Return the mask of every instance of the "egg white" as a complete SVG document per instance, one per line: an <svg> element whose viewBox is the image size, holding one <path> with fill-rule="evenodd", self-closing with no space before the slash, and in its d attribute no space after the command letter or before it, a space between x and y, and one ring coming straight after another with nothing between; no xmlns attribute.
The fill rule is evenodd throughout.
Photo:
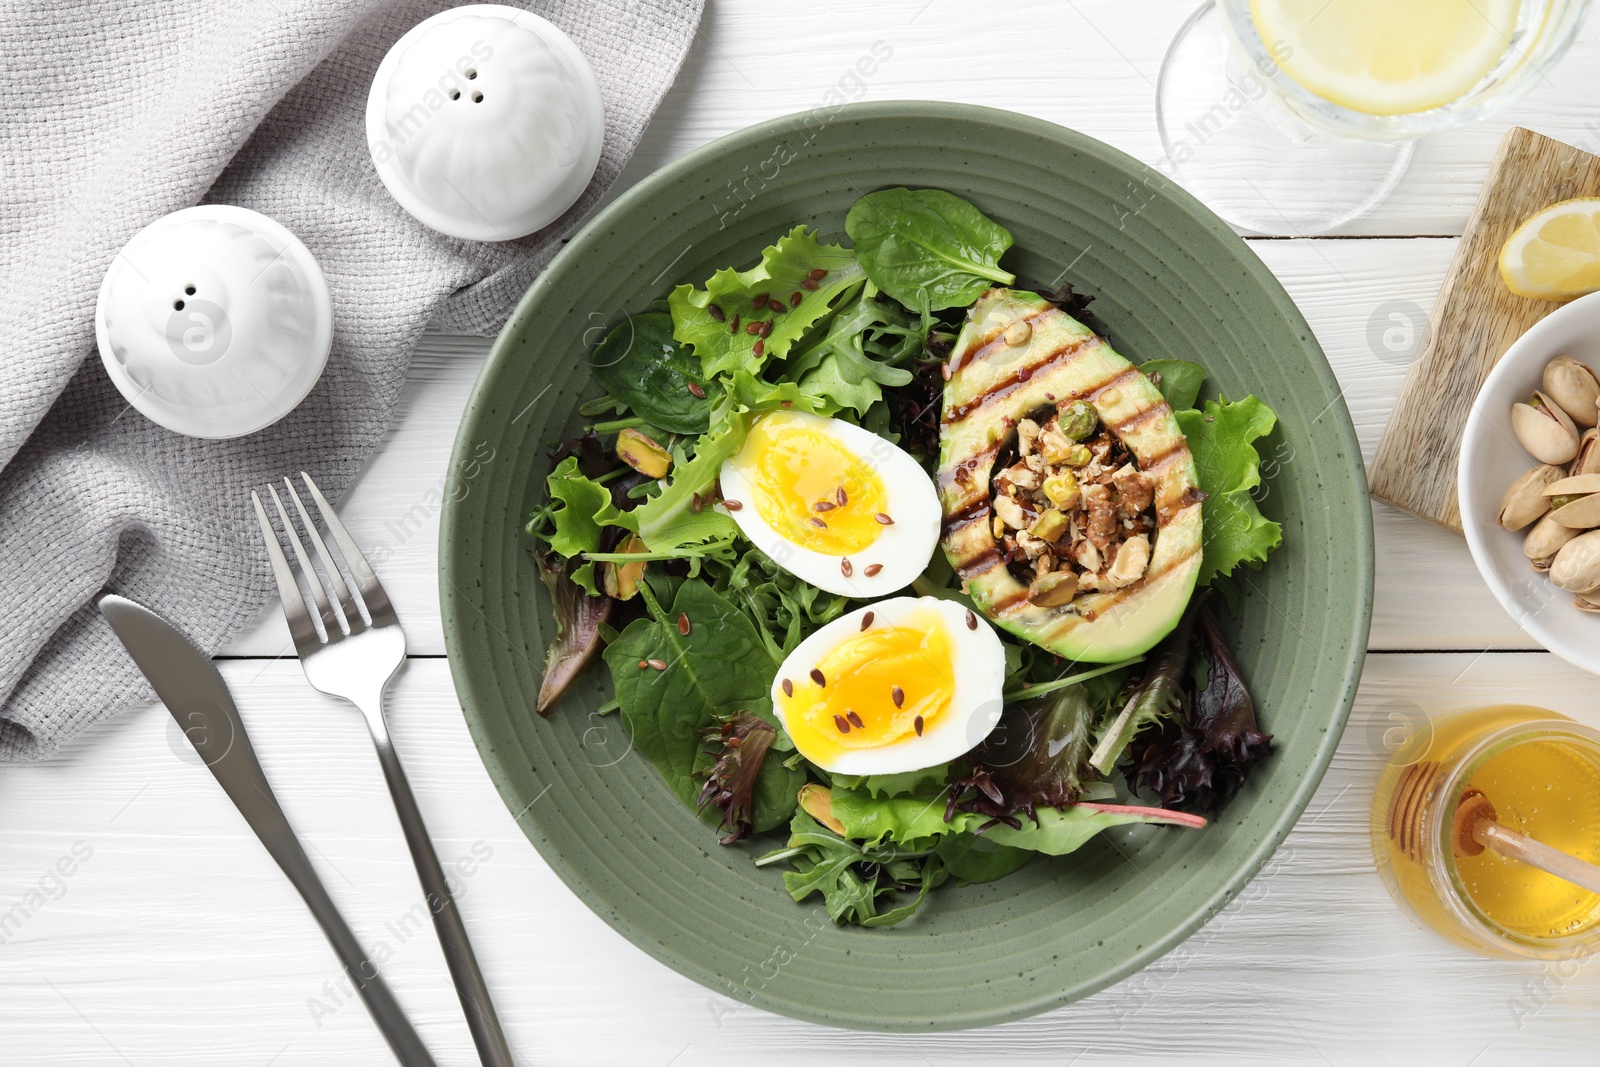
<svg viewBox="0 0 1600 1067"><path fill-rule="evenodd" d="M786 678L798 685L829 651L862 631L862 618L872 612L872 627L903 625L928 611L937 613L947 630L951 652L953 687L950 709L919 736L908 737L884 748L847 750L829 763L819 762L801 748L801 754L826 771L854 775L902 773L932 767L956 759L981 743L999 722L1003 706L1005 656L1000 637L988 623L957 602L933 597L900 597L880 601L853 611L823 626L800 643L783 662L772 685L772 707L787 731L786 704L781 682Z"/></svg>
<svg viewBox="0 0 1600 1067"><path fill-rule="evenodd" d="M843 421L799 412L783 411L781 415L831 437L877 474L886 489L886 511L894 524L880 527L876 540L869 547L848 555L852 573L845 576L841 562L846 556L815 551L775 530L760 514L751 478L753 459L745 448L722 464L720 479L723 498L741 502L745 506L728 512L744 534L755 546L797 577L829 592L855 598L882 597L906 587L925 570L938 544L942 517L937 491L931 478L908 453L870 431ZM872 563L883 568L870 577L864 573Z"/></svg>

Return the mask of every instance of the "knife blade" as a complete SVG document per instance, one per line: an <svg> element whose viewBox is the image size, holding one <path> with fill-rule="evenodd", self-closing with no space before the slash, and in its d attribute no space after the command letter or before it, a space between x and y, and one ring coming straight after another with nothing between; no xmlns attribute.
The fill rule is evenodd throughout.
<svg viewBox="0 0 1600 1067"><path fill-rule="evenodd" d="M296 888L332 946L398 1061L406 1067L436 1067L435 1062L388 986L327 893L280 806L258 760L229 689L211 659L193 645L183 633L152 610L124 597L108 593L99 599L98 608L230 799Z"/></svg>

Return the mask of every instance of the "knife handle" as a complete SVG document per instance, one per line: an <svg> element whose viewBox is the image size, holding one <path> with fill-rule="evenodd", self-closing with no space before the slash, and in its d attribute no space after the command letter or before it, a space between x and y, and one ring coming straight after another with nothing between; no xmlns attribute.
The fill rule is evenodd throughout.
<svg viewBox="0 0 1600 1067"><path fill-rule="evenodd" d="M170 711L223 789L299 893L341 961L373 1019L399 1062L406 1067L437 1067L434 1060L388 986L327 893L273 793L235 708L194 700Z"/></svg>

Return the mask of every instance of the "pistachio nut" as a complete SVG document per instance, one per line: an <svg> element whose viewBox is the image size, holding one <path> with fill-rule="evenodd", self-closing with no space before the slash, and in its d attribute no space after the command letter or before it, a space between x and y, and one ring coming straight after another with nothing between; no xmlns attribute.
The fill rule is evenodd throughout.
<svg viewBox="0 0 1600 1067"><path fill-rule="evenodd" d="M1079 399L1060 406L1058 420L1061 430L1071 441L1080 442L1093 435L1099 424L1099 416L1094 406L1085 400Z"/></svg>
<svg viewBox="0 0 1600 1067"><path fill-rule="evenodd" d="M628 600L635 596L647 565L645 561L634 563L621 563L606 561L600 564L601 586L606 595L618 600ZM648 551L644 541L631 533L617 548L619 554L641 554Z"/></svg>
<svg viewBox="0 0 1600 1067"><path fill-rule="evenodd" d="M1559 356L1549 362L1543 372L1542 383L1544 393L1564 410L1578 427L1591 427L1597 424L1597 402L1600 398L1600 380L1588 365L1566 356Z"/></svg>
<svg viewBox="0 0 1600 1067"><path fill-rule="evenodd" d="M1578 452L1568 469L1568 473L1573 476L1589 473L1600 473L1600 447L1596 447L1600 439L1600 429L1590 427L1584 431L1580 437Z"/></svg>
<svg viewBox="0 0 1600 1067"><path fill-rule="evenodd" d="M1589 474L1560 479L1546 487L1541 493L1549 503L1551 517L1558 523L1569 528L1588 529L1600 527L1600 474Z"/></svg>
<svg viewBox="0 0 1600 1067"><path fill-rule="evenodd" d="M1589 531L1567 542L1556 554L1550 566L1549 577L1557 586L1570 592L1582 594L1600 591L1600 531Z"/></svg>
<svg viewBox="0 0 1600 1067"><path fill-rule="evenodd" d="M1497 517L1500 524L1504 529L1512 531L1523 529L1545 514L1552 506L1548 498L1542 493L1545 487L1562 479L1564 475L1562 467L1546 464L1530 470L1513 482L1504 495Z"/></svg>
<svg viewBox="0 0 1600 1067"><path fill-rule="evenodd" d="M1586 612L1600 612L1600 595L1594 594L1580 594L1574 598L1574 605L1578 610Z"/></svg>
<svg viewBox="0 0 1600 1067"><path fill-rule="evenodd" d="M1511 405L1511 422L1513 431L1521 444L1534 458L1544 463L1560 465L1570 462L1577 453L1579 435L1572 421L1563 410L1541 391L1535 390L1530 398Z"/></svg>
<svg viewBox="0 0 1600 1067"><path fill-rule="evenodd" d="M1580 531L1561 526L1546 513L1529 531L1524 540L1523 551L1536 571L1548 571L1557 552L1566 544L1578 536Z"/></svg>
<svg viewBox="0 0 1600 1067"><path fill-rule="evenodd" d="M619 433L616 445L617 457L638 472L652 479L659 479L666 476L672 465L672 454L653 439L636 429L629 426Z"/></svg>

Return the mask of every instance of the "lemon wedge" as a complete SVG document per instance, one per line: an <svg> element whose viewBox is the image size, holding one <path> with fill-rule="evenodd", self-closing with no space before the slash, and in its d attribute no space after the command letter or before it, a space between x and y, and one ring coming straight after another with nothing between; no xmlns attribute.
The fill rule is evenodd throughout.
<svg viewBox="0 0 1600 1067"><path fill-rule="evenodd" d="M1500 273L1507 287L1519 295L1546 300L1566 300L1600 290L1600 198L1581 198L1562 201L1543 209L1520 224L1504 244L1499 257Z"/></svg>
<svg viewBox="0 0 1600 1067"><path fill-rule="evenodd" d="M1520 0L1250 0L1256 29L1287 75L1307 89L1341 106L1378 116L1422 112L1452 102L1475 86L1507 53L1520 7Z"/></svg>

